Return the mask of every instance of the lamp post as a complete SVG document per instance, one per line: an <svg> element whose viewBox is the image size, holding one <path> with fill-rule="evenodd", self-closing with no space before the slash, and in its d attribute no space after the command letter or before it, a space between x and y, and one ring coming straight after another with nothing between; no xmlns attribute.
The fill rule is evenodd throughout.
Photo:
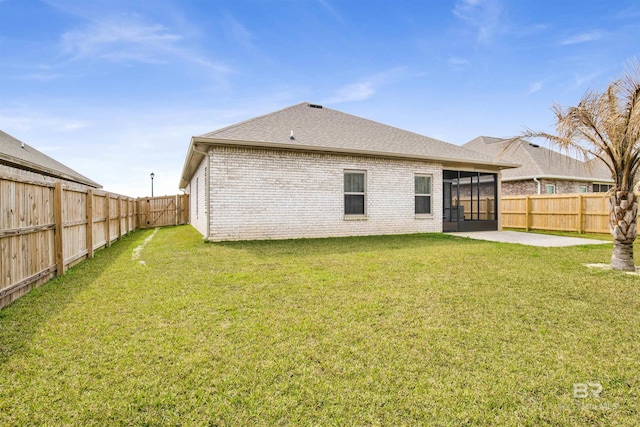
<svg viewBox="0 0 640 427"><path fill-rule="evenodd" d="M153 180L155 176L155 175L152 171L150 175L151 179L151 197L153 197Z"/></svg>

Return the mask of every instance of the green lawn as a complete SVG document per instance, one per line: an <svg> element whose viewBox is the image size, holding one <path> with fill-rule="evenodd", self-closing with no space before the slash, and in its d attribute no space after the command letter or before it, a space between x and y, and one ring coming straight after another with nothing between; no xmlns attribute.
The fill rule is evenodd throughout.
<svg viewBox="0 0 640 427"><path fill-rule="evenodd" d="M587 269L581 264L609 262L610 245L563 248L541 248L477 241L437 234L398 236L205 244L190 226L161 229L134 260L131 253L154 231L136 232L0 312L0 425L205 425L258 426L289 425L480 426L637 425L640 418L640 278L613 271Z"/></svg>

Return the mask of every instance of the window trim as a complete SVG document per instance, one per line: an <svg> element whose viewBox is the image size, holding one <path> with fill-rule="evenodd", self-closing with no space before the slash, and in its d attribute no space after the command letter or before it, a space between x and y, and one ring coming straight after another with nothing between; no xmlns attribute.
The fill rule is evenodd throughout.
<svg viewBox="0 0 640 427"><path fill-rule="evenodd" d="M348 169L344 169L342 174L343 204L343 216L345 220L367 219L368 212L367 205L367 192L368 188L367 181L367 170ZM344 190L344 178L346 174L359 174L363 175L363 192L348 192ZM363 195L363 213L353 214L347 214L346 211L345 196L350 195Z"/></svg>
<svg viewBox="0 0 640 427"><path fill-rule="evenodd" d="M556 191L556 185L554 184L545 184L545 194L549 194L554 195L552 194L557 194ZM551 188L554 190L551 192L549 192L550 187Z"/></svg>
<svg viewBox="0 0 640 427"><path fill-rule="evenodd" d="M428 218L432 218L434 216L433 211L433 174L423 173L414 173L414 214L416 219ZM417 177L424 177L429 178L430 184L430 193L416 193L415 188L415 181ZM418 197L429 197L429 213L416 213L416 208L417 206L415 200Z"/></svg>

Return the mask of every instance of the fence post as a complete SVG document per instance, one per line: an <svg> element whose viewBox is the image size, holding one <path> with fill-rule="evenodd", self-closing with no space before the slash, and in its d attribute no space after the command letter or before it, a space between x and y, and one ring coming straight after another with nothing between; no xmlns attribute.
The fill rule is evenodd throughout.
<svg viewBox="0 0 640 427"><path fill-rule="evenodd" d="M121 239L122 235L122 226L121 221L122 223L121 212L121 200L120 196L116 196L116 206L117 226L117 233L118 239Z"/></svg>
<svg viewBox="0 0 640 427"><path fill-rule="evenodd" d="M87 254L88 258L93 258L94 255L93 250L93 190L88 188L86 199L86 209L87 223L86 236Z"/></svg>
<svg viewBox="0 0 640 427"><path fill-rule="evenodd" d="M56 182L54 190L54 207L55 229L54 249L57 269L56 273L59 276L64 274L64 264L63 241L64 226L63 221L63 190L61 182Z"/></svg>
<svg viewBox="0 0 640 427"><path fill-rule="evenodd" d="M580 234L584 234L585 230L584 223L584 213L583 215L584 207L584 198L583 194L579 194L578 197L578 233Z"/></svg>
<svg viewBox="0 0 640 427"><path fill-rule="evenodd" d="M176 194L175 199L175 224L176 226L179 225L179 219L178 221L179 211L179 203L178 205L179 199L179 195Z"/></svg>
<svg viewBox="0 0 640 427"><path fill-rule="evenodd" d="M105 229L106 242L105 246L108 247L111 245L110 220L111 222L110 205L111 195L110 193L106 193L105 197L106 203L106 231Z"/></svg>
<svg viewBox="0 0 640 427"><path fill-rule="evenodd" d="M525 230L526 232L530 231L530 196L527 195L525 198Z"/></svg>

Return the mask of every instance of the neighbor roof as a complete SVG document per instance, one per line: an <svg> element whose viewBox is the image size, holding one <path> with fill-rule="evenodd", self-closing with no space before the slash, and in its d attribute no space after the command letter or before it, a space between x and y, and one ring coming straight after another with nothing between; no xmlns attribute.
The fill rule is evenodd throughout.
<svg viewBox="0 0 640 427"><path fill-rule="evenodd" d="M85 185L96 188L102 188L102 186L59 162L37 150L31 146L0 130L0 163L38 173L48 176Z"/></svg>
<svg viewBox="0 0 640 427"><path fill-rule="evenodd" d="M179 187L184 189L204 156L197 148L198 144L209 145L236 145L294 150L314 151L374 156L428 160L450 165L476 165L495 169L512 168L518 166L509 162L496 162L489 156L458 146L411 132L314 104L304 102L278 111L217 130L192 139Z"/></svg>
<svg viewBox="0 0 640 427"><path fill-rule="evenodd" d="M537 178L560 179L578 181L591 181L614 182L607 168L599 162L590 161L591 167L584 162L530 142L518 138L509 146L511 139L506 139L483 136L479 136L462 146L490 156L496 161L508 161L521 164L520 167L504 171L502 175L503 181L510 181Z"/></svg>

